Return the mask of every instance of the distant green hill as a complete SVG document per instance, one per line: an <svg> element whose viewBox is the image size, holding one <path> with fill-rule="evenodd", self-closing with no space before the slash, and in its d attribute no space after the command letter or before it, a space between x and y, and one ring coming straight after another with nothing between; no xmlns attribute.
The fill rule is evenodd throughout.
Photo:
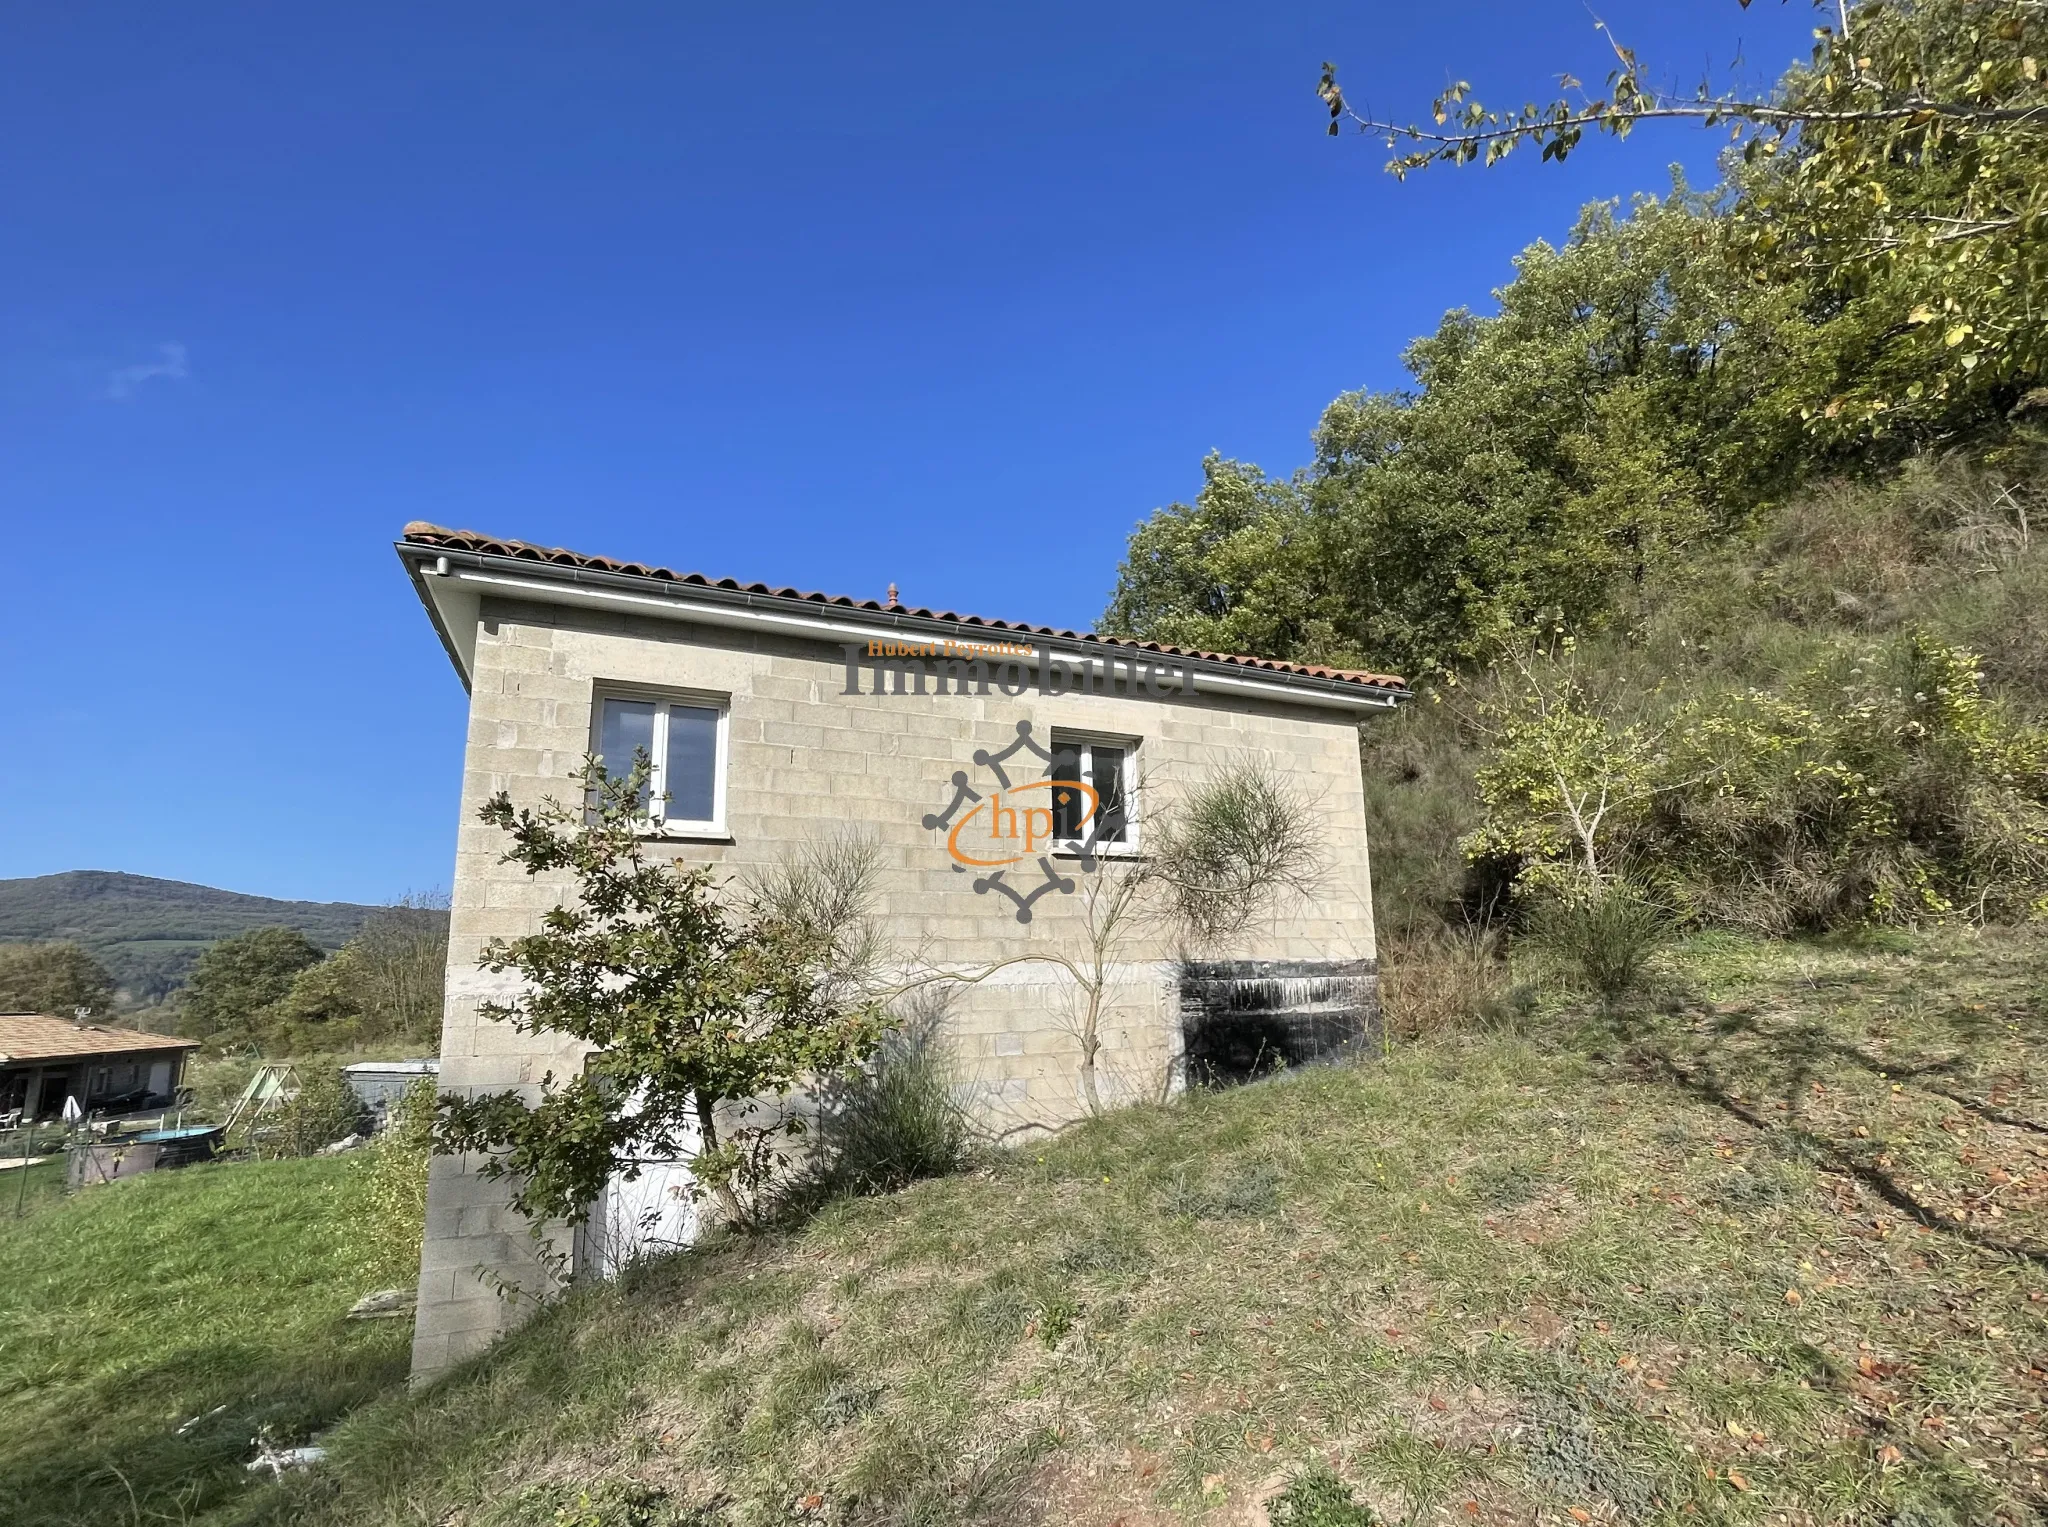
<svg viewBox="0 0 2048 1527"><path fill-rule="evenodd" d="M70 940L85 946L110 970L131 1005L155 1005L181 985L201 952L216 940L256 927L281 925L298 928L324 949L338 949L376 908L367 905L276 900L194 884L107 871L87 870L30 878L0 880L0 942Z"/></svg>

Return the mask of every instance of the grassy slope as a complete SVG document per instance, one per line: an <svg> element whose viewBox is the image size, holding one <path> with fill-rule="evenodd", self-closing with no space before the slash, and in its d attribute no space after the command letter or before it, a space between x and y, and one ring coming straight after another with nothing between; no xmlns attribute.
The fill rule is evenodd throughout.
<svg viewBox="0 0 2048 1527"><path fill-rule="evenodd" d="M639 1522L653 1515L558 1511L580 1489L630 1480L719 1521L1238 1522L1287 1470L1324 1456L1395 1521L2019 1521L2048 1509L2048 1130L2048 936L1922 938L1891 951L1706 941L1692 947L1662 1009L1619 1018L1546 1010L1534 1031L1413 1046L1380 1063L1109 1117L975 1174L836 1208L789 1235L710 1247L644 1269L624 1287L580 1292L451 1382L368 1406L336 1434L338 1466L208 1520L367 1523Z"/></svg>
<svg viewBox="0 0 2048 1527"><path fill-rule="evenodd" d="M0 1524L28 1527L183 1520L250 1491L242 1464L261 1425L295 1441L403 1378L410 1332L405 1322L343 1322L342 1313L371 1285L360 1209L365 1162L344 1158L199 1167L99 1188L71 1199L48 1201L15 1221L11 1195L0 1206ZM227 1407L180 1438L176 1426L217 1406Z"/></svg>

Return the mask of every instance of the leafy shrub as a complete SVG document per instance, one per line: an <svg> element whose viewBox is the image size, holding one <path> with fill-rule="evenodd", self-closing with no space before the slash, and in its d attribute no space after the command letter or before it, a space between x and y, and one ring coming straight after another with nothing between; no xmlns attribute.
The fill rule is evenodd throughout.
<svg viewBox="0 0 2048 1527"><path fill-rule="evenodd" d="M1974 654L1913 629L1882 644L1833 653L1778 689L1730 694L1702 713L1669 758L1670 785L1635 831L1639 851L1661 863L1664 877L1701 921L1745 927L1767 934L1826 929L1864 920L1899 923L1963 912L1976 917L2024 918L2048 904L2048 733L2027 725L1985 692Z"/></svg>
<svg viewBox="0 0 2048 1527"><path fill-rule="evenodd" d="M422 1238L433 1127L438 1093L436 1078L422 1077L413 1082L391 1108L386 1128L375 1145L367 1193L371 1222L362 1243L366 1257L365 1273L380 1284L408 1284L417 1275Z"/></svg>
<svg viewBox="0 0 2048 1527"><path fill-rule="evenodd" d="M1282 1492L1267 1502L1267 1511L1272 1527L1374 1527L1379 1520L1372 1510L1357 1501L1350 1487L1325 1464L1316 1461L1297 1473Z"/></svg>
<svg viewBox="0 0 2048 1527"><path fill-rule="evenodd" d="M890 1036L870 1063L857 1074L831 1086L822 1100L818 1156L798 1196L806 1198L891 1192L918 1180L951 1174L962 1166L971 1142L965 1114L953 1093L938 1026L940 1010L934 1005L915 1014Z"/></svg>
<svg viewBox="0 0 2048 1527"><path fill-rule="evenodd" d="M1549 896L1535 911L1530 930L1538 945L1555 955L1576 978L1610 1002L1639 986L1651 959L1671 938L1671 920L1636 883L1619 878L1567 887Z"/></svg>
<svg viewBox="0 0 2048 1527"><path fill-rule="evenodd" d="M262 1127L256 1141L263 1155L307 1157L348 1136L364 1133L369 1126L369 1113L337 1066L307 1065L297 1068L299 1093Z"/></svg>
<svg viewBox="0 0 2048 1527"><path fill-rule="evenodd" d="M1487 815L1464 844L1468 858L1512 863L1520 892L1558 893L1545 917L1552 942L1569 952L1614 951L1654 935L1654 919L1638 897L1616 901L1589 893L1622 863L1649 867L1662 894L1697 924L1733 926L1768 935L1963 915L1979 920L2023 919L2048 910L2048 732L1988 692L1974 653L1911 625L1878 640L1805 642L1806 650L1744 654L1768 681L1744 684L1695 655L1692 683L1638 672L1630 653L1564 642L1504 664L1479 707L1490 750L1476 777ZM1628 974L1625 968L1585 974L1603 991Z"/></svg>

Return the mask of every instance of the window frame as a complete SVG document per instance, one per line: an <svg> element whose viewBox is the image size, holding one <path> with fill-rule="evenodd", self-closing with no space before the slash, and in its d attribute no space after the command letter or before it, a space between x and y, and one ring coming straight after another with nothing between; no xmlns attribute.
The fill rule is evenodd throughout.
<svg viewBox="0 0 2048 1527"><path fill-rule="evenodd" d="M651 703L655 708L651 753L653 773L649 783L650 805L662 807L662 815L643 815L636 823L644 837L690 841L731 841L727 823L727 780L729 771L731 695L722 693L658 686L604 683L594 689L590 726L590 753L599 754L607 702ZM717 718L713 763L712 818L670 819L666 814L669 724L671 707L715 710ZM605 759L608 772L616 763Z"/></svg>
<svg viewBox="0 0 2048 1527"><path fill-rule="evenodd" d="M1094 840L1084 837L1055 837L1052 847L1056 855L1072 857L1087 853L1102 857L1135 857L1141 853L1141 826L1136 787L1136 762L1143 739L1124 735L1065 728L1053 728L1049 748L1056 758L1062 748L1075 748L1081 752L1081 781L1092 789L1096 786L1094 749L1099 746L1119 748L1123 754L1123 806L1126 837L1121 841Z"/></svg>

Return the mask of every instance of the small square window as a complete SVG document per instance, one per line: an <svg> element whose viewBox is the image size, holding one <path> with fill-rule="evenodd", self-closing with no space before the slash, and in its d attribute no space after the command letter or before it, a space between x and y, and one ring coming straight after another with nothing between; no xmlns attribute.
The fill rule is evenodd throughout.
<svg viewBox="0 0 2048 1527"><path fill-rule="evenodd" d="M623 695L599 696L595 750L609 775L622 776L632 768L636 753L645 752L651 764L650 776L642 791L641 804L652 829L679 836L724 835L725 763L729 708L721 698L666 699Z"/></svg>
<svg viewBox="0 0 2048 1527"><path fill-rule="evenodd" d="M1052 744L1053 762L1051 768L1055 841L1071 851L1088 845L1101 852L1136 852L1138 845L1138 822L1133 787L1136 740L1127 739L1090 738L1055 732ZM1088 787L1085 791L1063 790L1058 781L1071 780Z"/></svg>

